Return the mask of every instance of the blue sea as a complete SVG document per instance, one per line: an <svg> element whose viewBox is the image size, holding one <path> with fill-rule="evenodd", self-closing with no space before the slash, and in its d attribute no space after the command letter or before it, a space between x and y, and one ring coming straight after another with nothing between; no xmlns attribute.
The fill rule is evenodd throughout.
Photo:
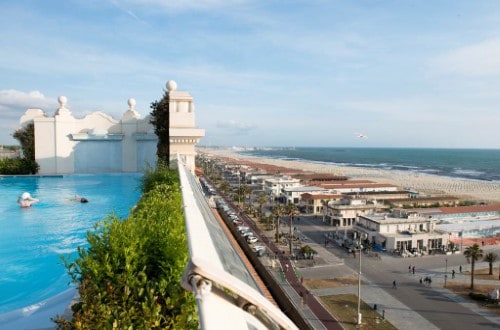
<svg viewBox="0 0 500 330"><path fill-rule="evenodd" d="M488 149L430 149L408 148L337 148L311 147L277 148L250 148L238 153L261 157L322 163L340 166L351 166L355 167L407 171L444 176L486 181L495 181L500 182L500 150Z"/></svg>

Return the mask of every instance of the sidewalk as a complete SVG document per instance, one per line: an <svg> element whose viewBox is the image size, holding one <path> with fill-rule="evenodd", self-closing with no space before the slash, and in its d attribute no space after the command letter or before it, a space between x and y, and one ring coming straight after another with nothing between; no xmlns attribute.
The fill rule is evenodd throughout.
<svg viewBox="0 0 500 330"><path fill-rule="evenodd" d="M433 281L437 284L433 285L432 289L438 292L442 295L455 302L484 317L494 323L500 324L500 316L490 312L486 308L482 308L475 303L460 296L445 288L444 287L444 275L447 269L443 268L438 268L436 269L432 269L428 274L432 274ZM451 279L451 274L448 268L448 273L447 283L460 282L470 283L470 276L459 273L456 272L455 279ZM474 284L480 284L499 285L498 281L474 279ZM486 262L476 262L476 269L487 268L489 264Z"/></svg>
<svg viewBox="0 0 500 330"><path fill-rule="evenodd" d="M367 304L371 306L377 305L377 310L380 315L385 317L392 325L399 329L438 329L438 328L414 311L405 305L381 288L375 285L370 284L363 284L361 287L361 299ZM358 295L357 286L332 288L312 290L311 292L316 296L322 296L344 294ZM362 281L366 283L367 279L362 276Z"/></svg>
<svg viewBox="0 0 500 330"><path fill-rule="evenodd" d="M417 312L411 309L389 293L391 289L383 288L373 284L366 278L362 275L361 299L370 306L377 304L377 310L380 315L384 314L385 319L399 329L413 329L417 330L426 329L439 329L435 325L426 319ZM494 323L500 324L500 317L455 294L443 287L445 269L443 268L424 270L418 275L429 276L433 279L433 285L429 289L439 294L440 296L445 297L482 316ZM322 246L314 243L309 243L313 241L308 238L308 244L314 245L314 249L319 253L317 257L328 263L328 274L330 278L339 277L344 277L347 275L357 275L357 273L347 266L343 264L343 260L335 256L329 251ZM356 284L353 286L311 290L311 294L317 297L340 294L349 294L358 295L358 288ZM298 269L307 278L314 278L315 273L321 273L321 268L325 268L324 264L311 267L307 269ZM470 277L462 274L457 273L455 279L451 279L451 269L448 269L448 282L464 280L470 281ZM476 267L486 267L487 263L478 262ZM474 280L478 284L489 282L482 280Z"/></svg>

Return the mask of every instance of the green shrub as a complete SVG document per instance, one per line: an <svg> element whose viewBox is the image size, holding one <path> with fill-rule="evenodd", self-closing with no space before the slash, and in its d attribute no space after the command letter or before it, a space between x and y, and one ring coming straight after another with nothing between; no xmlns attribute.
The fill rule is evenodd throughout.
<svg viewBox="0 0 500 330"><path fill-rule="evenodd" d="M36 161L25 158L15 157L17 158L8 158L0 159L0 174L7 175L24 175L35 174L39 171L39 166Z"/></svg>
<svg viewBox="0 0 500 330"><path fill-rule="evenodd" d="M192 293L183 289L180 284L183 271L188 259L188 252L182 208L182 202L177 174L164 168L160 168L142 181L147 183L148 190L144 192L137 206L129 217L123 221L111 215L96 224L94 230L87 233L88 248L78 248L78 256L74 261L64 260L70 276L77 285L80 295L80 302L73 307L73 319L67 323L60 319L56 321L60 328L83 329L198 329L196 304Z"/></svg>
<svg viewBox="0 0 500 330"><path fill-rule="evenodd" d="M13 137L20 142L23 156L22 158L17 158L0 161L0 174L5 174L9 175L16 174L36 174L39 170L39 165L35 159L35 134L34 123L30 123L15 131Z"/></svg>

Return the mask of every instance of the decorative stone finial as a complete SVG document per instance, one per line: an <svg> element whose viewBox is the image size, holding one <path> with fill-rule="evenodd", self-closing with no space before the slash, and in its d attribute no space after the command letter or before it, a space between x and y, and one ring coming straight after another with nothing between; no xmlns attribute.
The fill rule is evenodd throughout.
<svg viewBox="0 0 500 330"><path fill-rule="evenodd" d="M129 98L131 99L128 99L129 110L133 111L135 107L136 104L136 100L133 98Z"/></svg>
<svg viewBox="0 0 500 330"><path fill-rule="evenodd" d="M60 108L66 108L67 100L68 99L64 96L59 96L58 101L59 105L60 103Z"/></svg>
<svg viewBox="0 0 500 330"><path fill-rule="evenodd" d="M167 91L175 91L177 89L177 85L175 81L171 80L169 80L166 85Z"/></svg>
<svg viewBox="0 0 500 330"><path fill-rule="evenodd" d="M128 101L129 109L124 113L122 117L122 121L128 121L136 119L140 119L140 115L139 113L135 111L136 100L133 98L129 98Z"/></svg>
<svg viewBox="0 0 500 330"><path fill-rule="evenodd" d="M59 96L58 101L60 107L56 110L55 115L70 115L71 113L71 111L70 110L66 108L67 100L68 99L64 96Z"/></svg>

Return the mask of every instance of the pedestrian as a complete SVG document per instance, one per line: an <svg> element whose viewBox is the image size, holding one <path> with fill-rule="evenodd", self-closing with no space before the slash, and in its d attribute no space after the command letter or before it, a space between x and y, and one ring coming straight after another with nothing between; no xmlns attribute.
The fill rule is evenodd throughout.
<svg viewBox="0 0 500 330"><path fill-rule="evenodd" d="M288 264L285 264L285 268L286 272L288 272L289 266Z"/></svg>
<svg viewBox="0 0 500 330"><path fill-rule="evenodd" d="M421 276L419 283L420 281L420 285L424 284L423 283L423 280Z"/></svg>
<svg viewBox="0 0 500 330"><path fill-rule="evenodd" d="M397 289L396 281L394 279L393 284L392 288L394 289Z"/></svg>
<svg viewBox="0 0 500 330"><path fill-rule="evenodd" d="M415 274L415 266L413 264L412 270L414 276Z"/></svg>
<svg viewBox="0 0 500 330"><path fill-rule="evenodd" d="M409 273L411 273L412 268L411 263L408 268Z"/></svg>
<svg viewBox="0 0 500 330"><path fill-rule="evenodd" d="M456 278L455 277L455 271L453 268L452 273L452 279Z"/></svg>
<svg viewBox="0 0 500 330"><path fill-rule="evenodd" d="M459 272L462 273L462 265L460 265L459 268Z"/></svg>

